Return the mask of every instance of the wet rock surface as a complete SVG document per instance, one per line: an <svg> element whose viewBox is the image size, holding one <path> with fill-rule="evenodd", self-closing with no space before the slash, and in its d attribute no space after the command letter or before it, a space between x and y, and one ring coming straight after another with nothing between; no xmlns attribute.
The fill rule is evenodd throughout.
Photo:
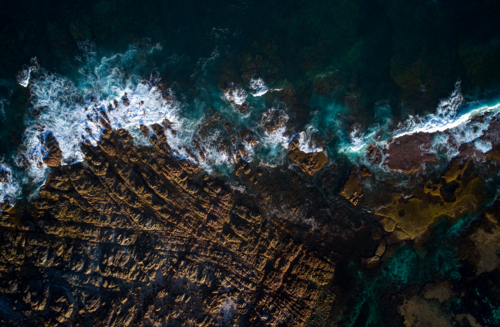
<svg viewBox="0 0 500 327"><path fill-rule="evenodd" d="M363 188L360 183L362 178L371 176L371 175L364 166L358 173L355 168L353 168L348 179L345 184L342 188L339 194L351 202L354 206L358 205L359 201L363 198Z"/></svg>
<svg viewBox="0 0 500 327"><path fill-rule="evenodd" d="M387 166L392 170L398 170L407 173L412 173L420 170L424 162L436 162L435 155L429 153L430 147L434 134L426 133L414 133L416 134L407 135L397 138L388 145L388 155Z"/></svg>
<svg viewBox="0 0 500 327"><path fill-rule="evenodd" d="M320 256L306 243L280 227L277 223L263 217L258 206L242 206L223 182L207 175L193 162L172 157L161 125L141 126L155 148L147 150L132 145L130 135L124 130L105 129L98 145L82 144L81 148L85 156L85 163L62 167L51 173L38 198L19 210L17 214L2 213L0 293L3 300L9 303L9 311L2 315L3 321L13 325L36 325L37 320L59 326L73 325L94 326L97 320L109 326L149 325L153 324L211 326L221 324L236 326L303 323L316 305L321 288L333 278L334 265Z"/></svg>
<svg viewBox="0 0 500 327"><path fill-rule="evenodd" d="M304 152L299 149L300 143L297 137L294 137L290 142L288 146L288 154L291 160L298 165L301 170L306 174L310 176L314 176L314 174L322 169L328 162L328 158L327 154L323 151L317 151L308 153Z"/></svg>
<svg viewBox="0 0 500 327"><path fill-rule="evenodd" d="M46 150L43 157L43 161L48 167L56 168L61 166L62 158L62 152L59 147L59 144L52 132L45 132L41 137L42 142L41 143L45 146Z"/></svg>
<svg viewBox="0 0 500 327"><path fill-rule="evenodd" d="M428 182L419 189L415 191L413 196L406 198L401 195L395 195L391 204L382 207L376 211L376 215L381 217L380 223L383 225L385 231L389 233L398 232L402 238L417 239L421 237L433 226L437 219L446 216L456 220L461 215L472 212L476 209L480 202L478 198L478 192L480 185L480 179L467 176L467 170L470 166L472 160L468 159L463 162L458 158L449 165L448 169L441 177L439 183Z"/></svg>
<svg viewBox="0 0 500 327"><path fill-rule="evenodd" d="M288 117L284 111L275 109L272 109L268 111L268 112L264 114L263 120L263 128L268 134L272 134L281 128L285 127L288 120Z"/></svg>

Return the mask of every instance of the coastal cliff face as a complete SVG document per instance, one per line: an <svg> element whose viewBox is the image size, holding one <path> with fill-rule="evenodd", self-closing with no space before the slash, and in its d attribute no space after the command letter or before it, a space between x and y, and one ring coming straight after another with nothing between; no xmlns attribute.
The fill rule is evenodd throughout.
<svg viewBox="0 0 500 327"><path fill-rule="evenodd" d="M301 325L310 315L317 302L320 289L333 278L335 267L332 263L285 230L276 221L262 217L257 201L250 207L238 203L230 190L223 182L204 173L195 163L171 156L163 125L142 126L141 130L148 136L155 148L142 148L135 146L129 133L124 130L112 130L103 118L104 131L97 145L81 144L85 162L52 170L35 201L1 214L1 292L13 306L2 315L3 323L20 324L24 321L35 326L39 320L54 325L95 326L96 321L108 326L152 325L156 323L201 326L212 326L220 323L233 326L278 324Z"/></svg>

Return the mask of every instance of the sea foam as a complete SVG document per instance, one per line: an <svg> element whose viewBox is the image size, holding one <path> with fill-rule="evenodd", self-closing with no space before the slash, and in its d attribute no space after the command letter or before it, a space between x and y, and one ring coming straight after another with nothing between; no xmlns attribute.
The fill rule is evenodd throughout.
<svg viewBox="0 0 500 327"><path fill-rule="evenodd" d="M10 205L14 205L16 200L19 195L20 188L19 183L15 176L13 175L12 170L9 166L3 163L0 163L0 204L8 202Z"/></svg>
<svg viewBox="0 0 500 327"><path fill-rule="evenodd" d="M262 78L252 78L250 81L249 85L250 89L254 92L250 93L255 97L259 97L265 95L269 90L267 86L264 82Z"/></svg>
<svg viewBox="0 0 500 327"><path fill-rule="evenodd" d="M23 87L27 87L28 86L30 81L31 73L39 68L39 65L36 57L35 57L31 59L30 65L25 65L22 70L17 73L16 79L19 85Z"/></svg>
<svg viewBox="0 0 500 327"><path fill-rule="evenodd" d="M137 59L137 49L133 48L122 54L118 54L95 61L92 55L86 56L85 63L79 70L80 78L72 79L37 68L36 74L29 81L29 89L31 93L31 109L25 120L27 128L23 136L24 146L18 157L19 164L25 168L27 175L22 181L43 184L49 168L42 162L47 153L43 140L45 133L52 133L59 144L63 156L62 165L69 165L83 161L83 155L79 147L83 139L94 145L100 140L103 127L100 121L104 118L114 130L123 128L131 132L136 143L144 145L151 145L140 132L140 126L168 121L171 128L165 131L173 154L181 159L193 161L209 171L212 166L228 164L232 155L220 148L220 131L216 130L201 138L198 132L205 119L205 113L196 118L183 118L184 104L177 100L173 91L161 85L159 74L154 71L146 77L136 71L142 71ZM231 102L237 104L242 104L248 93L240 88L235 88ZM194 147L192 141L196 139L200 146ZM161 50L156 45L151 51ZM252 154L252 149L247 147L247 153Z"/></svg>

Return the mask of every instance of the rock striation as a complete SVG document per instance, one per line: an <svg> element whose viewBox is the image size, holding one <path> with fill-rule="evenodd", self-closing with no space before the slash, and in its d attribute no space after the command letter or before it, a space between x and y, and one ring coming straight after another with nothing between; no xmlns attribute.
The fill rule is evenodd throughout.
<svg viewBox="0 0 500 327"><path fill-rule="evenodd" d="M35 325L40 321L53 326L93 326L97 323L108 326L138 326L167 325L200 326L228 325L233 326L302 325L316 305L321 287L331 280L334 270L333 265L313 251L308 245L280 227L276 222L262 217L258 206L250 207L240 204L223 182L206 174L192 161L178 158L170 152L164 124L141 126L141 131L151 142L153 148L141 148L134 145L132 136L124 129L114 131L102 117L103 134L96 147L83 142L84 163L60 167L56 151L46 165L54 167L38 198L13 213L1 212L0 259L0 299L9 305L0 314L1 320L8 325Z"/></svg>
<svg viewBox="0 0 500 327"><path fill-rule="evenodd" d="M56 168L61 166L62 158L62 152L57 141L52 132L48 131L40 136L42 145L45 147L45 152L43 157L43 161L47 166L51 167Z"/></svg>

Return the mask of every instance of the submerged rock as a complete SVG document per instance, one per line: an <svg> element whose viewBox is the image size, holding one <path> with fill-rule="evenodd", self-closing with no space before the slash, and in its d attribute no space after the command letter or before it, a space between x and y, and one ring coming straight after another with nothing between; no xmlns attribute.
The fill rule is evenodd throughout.
<svg viewBox="0 0 500 327"><path fill-rule="evenodd" d="M363 197L363 188L360 183L361 181L361 177L368 177L372 175L367 171L366 166L358 173L354 167L350 174L349 178L344 185L339 194L348 200L354 205L356 206Z"/></svg>

